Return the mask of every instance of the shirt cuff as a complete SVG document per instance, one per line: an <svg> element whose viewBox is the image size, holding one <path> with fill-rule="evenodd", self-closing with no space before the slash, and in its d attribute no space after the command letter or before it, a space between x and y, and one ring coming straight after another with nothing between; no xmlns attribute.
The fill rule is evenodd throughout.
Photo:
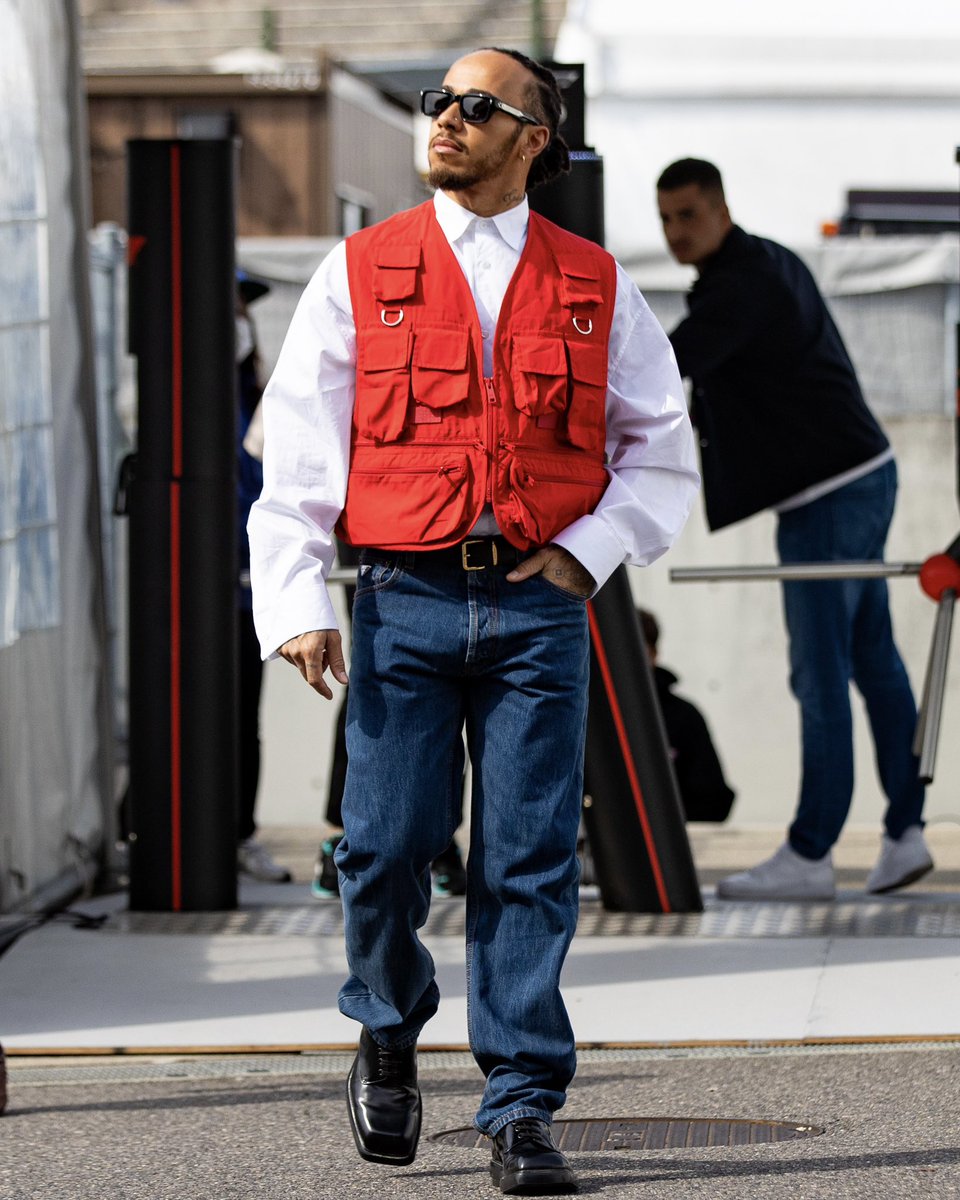
<svg viewBox="0 0 960 1200"><path fill-rule="evenodd" d="M304 633L319 630L339 630L339 623L325 583L315 582L309 595L283 597L274 609L267 612L253 612L264 661L268 661L278 657L278 650L285 642Z"/></svg>
<svg viewBox="0 0 960 1200"><path fill-rule="evenodd" d="M553 544L560 546L576 558L593 577L598 591L616 569L626 561L625 549L607 523L591 513L579 519L551 539Z"/></svg>

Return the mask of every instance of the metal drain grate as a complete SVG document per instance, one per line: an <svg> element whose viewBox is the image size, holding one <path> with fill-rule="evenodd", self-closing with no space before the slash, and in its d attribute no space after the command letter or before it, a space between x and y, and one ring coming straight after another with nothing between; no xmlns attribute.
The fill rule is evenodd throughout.
<svg viewBox="0 0 960 1200"><path fill-rule="evenodd" d="M582 902L577 937L699 937L712 939L850 937L893 937L960 938L960 902L864 899L831 903L723 903L711 900L705 912L693 914L638 914L606 912L597 900ZM251 908L235 912L171 913L120 912L109 917L102 929L116 933L198 935L341 937L343 929L342 912L338 901L322 901L309 906ZM452 899L433 904L423 934L430 937L465 936L464 903Z"/></svg>
<svg viewBox="0 0 960 1200"><path fill-rule="evenodd" d="M771 1143L822 1135L825 1131L822 1127L775 1121L758 1121L742 1119L637 1117L617 1119L594 1118L553 1122L553 1130L557 1145L564 1151L656 1150L696 1147L728 1147ZM489 1148L489 1139L475 1129L467 1127L437 1133L428 1140L465 1148Z"/></svg>

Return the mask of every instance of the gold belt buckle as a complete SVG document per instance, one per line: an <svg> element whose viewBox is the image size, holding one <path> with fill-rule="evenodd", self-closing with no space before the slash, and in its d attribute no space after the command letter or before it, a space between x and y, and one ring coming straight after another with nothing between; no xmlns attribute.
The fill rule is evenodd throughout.
<svg viewBox="0 0 960 1200"><path fill-rule="evenodd" d="M474 540L462 542L461 548L462 568L467 571L471 571L484 570L488 564L486 562L476 565L471 565L469 560L471 546L488 544L482 539L472 539ZM489 543L492 554L492 565L497 565L498 559L498 552L496 544L493 542Z"/></svg>

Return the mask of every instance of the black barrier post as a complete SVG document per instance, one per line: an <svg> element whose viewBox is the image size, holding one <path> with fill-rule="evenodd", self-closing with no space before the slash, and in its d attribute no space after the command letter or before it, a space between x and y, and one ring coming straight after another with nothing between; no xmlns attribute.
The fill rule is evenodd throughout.
<svg viewBox="0 0 960 1200"><path fill-rule="evenodd" d="M590 604L591 680L585 758L585 822L604 907L617 912L696 912L703 907L658 700L625 568L619 568ZM564 228L603 245L603 160L584 144L584 89L582 64L550 64L563 91L567 117L561 130L571 149L571 173L530 193L531 208Z"/></svg>
<svg viewBox="0 0 960 1200"><path fill-rule="evenodd" d="M585 822L604 908L614 911L670 913L701 911L703 906L655 686L642 638L626 568L620 567L590 603L591 655L590 695L585 756Z"/></svg>
<svg viewBox="0 0 960 1200"><path fill-rule="evenodd" d="M129 345L138 362L138 443L133 469L128 471L130 696L130 907L158 911L224 910L237 907L237 819L236 441L234 270L234 143L230 140L135 140L128 143Z"/></svg>

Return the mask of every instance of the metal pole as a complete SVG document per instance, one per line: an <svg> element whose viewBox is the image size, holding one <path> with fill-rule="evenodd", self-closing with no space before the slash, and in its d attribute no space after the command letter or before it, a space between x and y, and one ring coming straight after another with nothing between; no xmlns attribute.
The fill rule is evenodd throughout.
<svg viewBox="0 0 960 1200"><path fill-rule="evenodd" d="M924 689L924 700L919 724L922 729L919 774L922 781L929 784L933 780L947 672L947 666L956 596L956 592L948 589L942 595L938 605L927 676Z"/></svg>
<svg viewBox="0 0 960 1200"><path fill-rule="evenodd" d="M693 568L672 568L669 574L670 582L708 582L782 580L807 580L870 579L903 576L920 575L922 563L894 563L855 561L846 562L832 562L754 566L728 566Z"/></svg>

